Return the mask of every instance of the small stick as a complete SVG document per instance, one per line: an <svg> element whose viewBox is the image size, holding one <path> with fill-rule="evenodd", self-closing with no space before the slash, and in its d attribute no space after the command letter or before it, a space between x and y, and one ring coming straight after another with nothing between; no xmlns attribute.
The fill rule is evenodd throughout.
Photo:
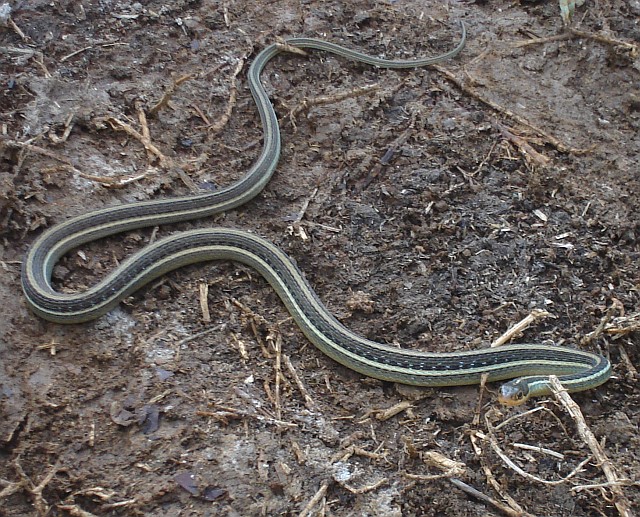
<svg viewBox="0 0 640 517"><path fill-rule="evenodd" d="M0 500L4 499L9 497L15 493L19 492L23 487L23 481L13 482L4 479L0 479L0 484L5 486L0 493Z"/></svg>
<svg viewBox="0 0 640 517"><path fill-rule="evenodd" d="M277 405L272 391L270 385L270 381L268 378L263 381L263 388L265 392L267 399L270 401L272 405L276 406Z"/></svg>
<svg viewBox="0 0 640 517"><path fill-rule="evenodd" d="M57 347L58 343L56 339L57 338L52 338L50 342L40 345L37 346L37 350L44 350L49 349L49 352L51 356L55 356L57 352Z"/></svg>
<svg viewBox="0 0 640 517"><path fill-rule="evenodd" d="M47 515L50 509L48 504L42 495L42 493L46 487L56 475L59 469L59 461L51 467L49 471L38 485L34 485L31 479L26 474L16 458L13 464L21 480L21 484L34 499L33 503L39 515Z"/></svg>
<svg viewBox="0 0 640 517"><path fill-rule="evenodd" d="M593 332L591 332L582 338L580 342L581 345L587 345L592 343L600 337L603 333L607 324L611 321L616 310L619 307L614 303L609 307L596 328Z"/></svg>
<svg viewBox="0 0 640 517"><path fill-rule="evenodd" d="M476 176L487 163L493 152L498 144L498 141L494 141L489 151L480 163L473 172L468 174L468 176L472 177L472 178Z"/></svg>
<svg viewBox="0 0 640 517"><path fill-rule="evenodd" d="M184 344L197 340L206 335L208 335L216 332L220 332L220 328L210 328L196 334L190 336L181 340L176 343L176 347L180 348Z"/></svg>
<svg viewBox="0 0 640 517"><path fill-rule="evenodd" d="M486 372L481 375L479 386L479 392L478 401L474 415L473 422L472 420L472 425L477 427L480 422L480 416L482 409L483 396L486 389L486 384L489 376L490 375Z"/></svg>
<svg viewBox="0 0 640 517"><path fill-rule="evenodd" d="M602 483L596 483L588 485L577 485L571 488L571 491L576 492L580 492L586 490L606 488L610 488L614 483L608 482ZM626 479L622 479L615 483L621 486L640 486L640 482L634 482L630 480Z"/></svg>
<svg viewBox="0 0 640 517"><path fill-rule="evenodd" d="M488 416L485 414L485 421L488 431L489 442L494 451L502 460L507 466L525 478L534 481L553 486L559 485L565 483L570 479L582 471L583 467L592 460L591 455L578 464L569 474L558 480L546 480L528 473L514 463L502 449L498 443L495 433L496 429L489 420Z"/></svg>
<svg viewBox="0 0 640 517"><path fill-rule="evenodd" d="M282 354L283 361L286 367L293 379L298 389L303 397L306 407L310 410L315 410L316 406L314 401L308 392L297 373L288 355Z"/></svg>
<svg viewBox="0 0 640 517"><path fill-rule="evenodd" d="M350 90L329 95L316 97L312 99L305 99L295 108L289 112L289 118L292 125L295 129L297 127L295 121L297 116L304 111L307 111L314 107L327 105L343 101L348 99L370 94L379 90L380 86L377 84L372 84L361 87L356 87Z"/></svg>
<svg viewBox="0 0 640 517"><path fill-rule="evenodd" d="M631 504L627 499L621 487L621 480L617 473L613 464L606 454L604 450L587 424L578 405L574 401L555 375L551 375L549 379L552 388L557 400L564 407L575 423L578 433L584 442L590 449L601 468L607 480L611 485L610 489L614 496L614 503L620 515L624 517L632 517L633 513L631 509Z"/></svg>
<svg viewBox="0 0 640 517"><path fill-rule="evenodd" d="M199 297L200 305L202 313L202 319L204 323L211 323L211 318L208 303L208 294L209 288L208 283L202 280L199 284Z"/></svg>
<svg viewBox="0 0 640 517"><path fill-rule="evenodd" d="M246 345L244 340L240 339L239 334L235 333L231 333L232 340L234 341L237 347L239 353L241 357L245 361L249 359L249 354L248 354Z"/></svg>
<svg viewBox="0 0 640 517"><path fill-rule="evenodd" d="M409 479L420 481L430 481L442 479L451 479L449 473L440 474L436 474L428 475L420 474L404 473L404 476Z"/></svg>
<svg viewBox="0 0 640 517"><path fill-rule="evenodd" d="M298 517L307 517L311 515L311 511L324 497L327 491L329 485L329 481L325 480L321 485L319 489L309 502L300 513Z"/></svg>
<svg viewBox="0 0 640 517"><path fill-rule="evenodd" d="M196 411L196 415L200 416L211 417L224 422L226 418L251 418L264 423L290 428L298 428L298 425L294 423L283 421L264 415L260 415L246 411L241 410L234 408L221 408L221 411L212 411L200 410Z"/></svg>
<svg viewBox="0 0 640 517"><path fill-rule="evenodd" d="M516 336L521 334L525 329L537 320L544 318L550 315L547 311L536 309L531 311L531 313L519 322L514 325L498 338L491 343L491 347L501 346L512 339Z"/></svg>
<svg viewBox="0 0 640 517"><path fill-rule="evenodd" d="M615 46L622 47L630 52L630 55L633 59L637 57L639 53L639 47L635 44L613 38L599 34L582 31L574 28L569 28L570 33L575 36L591 39L603 43Z"/></svg>
<svg viewBox="0 0 640 517"><path fill-rule="evenodd" d="M564 34L551 36L549 37L536 37L529 40L520 41L513 44L513 47L518 48L533 45L559 41L565 41L570 39L573 37L569 34Z"/></svg>
<svg viewBox="0 0 640 517"><path fill-rule="evenodd" d="M299 224L302 220L311 201L316 195L318 191L318 188L316 187L311 194L311 195L306 198L301 209L293 222L293 225Z"/></svg>
<svg viewBox="0 0 640 517"><path fill-rule="evenodd" d="M562 460L565 458L565 455L549 449L538 446L533 446L528 444L516 443L512 443L512 447L527 450L534 451L539 453L546 454L555 458Z"/></svg>
<svg viewBox="0 0 640 517"><path fill-rule="evenodd" d="M551 135L544 130L534 125L525 118L502 106L484 97L476 90L467 86L452 73L444 67L435 64L431 66L438 71L465 93L498 112L529 128L541 136L551 145L561 152L575 154L585 154L591 151L592 148L585 149L575 148L564 143Z"/></svg>
<svg viewBox="0 0 640 517"><path fill-rule="evenodd" d="M333 227L311 221L306 221L305 224L312 227L319 228L326 231L334 233L340 233L342 230L338 228Z"/></svg>
<svg viewBox="0 0 640 517"><path fill-rule="evenodd" d="M111 177L97 176L84 173L75 169L71 172L75 172L81 178L99 183L106 188L119 188L138 181L147 177L149 172L144 172L134 176L127 176Z"/></svg>
<svg viewBox="0 0 640 517"><path fill-rule="evenodd" d="M515 511L511 508L488 496L457 478L450 478L449 481L455 486L469 495L493 506L500 511L512 517L522 517L522 513Z"/></svg>
<svg viewBox="0 0 640 517"><path fill-rule="evenodd" d="M243 304L235 298L231 298L230 300L232 304L239 308L245 315L249 317L249 321L254 337L261 348L264 358L271 358L272 354L266 346L257 328L257 324L268 325L267 321L261 315L257 314L248 307Z"/></svg>
<svg viewBox="0 0 640 517"><path fill-rule="evenodd" d="M370 485L366 485L358 488L353 487L344 482L338 482L341 486L350 492L354 494L362 494L367 493L376 489L383 485L388 483L388 478L383 478L378 481Z"/></svg>
<svg viewBox="0 0 640 517"><path fill-rule="evenodd" d="M280 332L272 332L266 337L267 341L271 343L275 351L275 363L274 367L275 375L275 386L274 403L276 411L276 417L280 420L282 416L281 399L281 381L283 377L282 372L282 336Z"/></svg>
<svg viewBox="0 0 640 517"><path fill-rule="evenodd" d="M526 139L516 135L505 126L499 123L495 123L498 129L504 138L516 146L524 158L535 165L544 166L550 162L549 158L536 151Z"/></svg>
<svg viewBox="0 0 640 517"><path fill-rule="evenodd" d="M149 116L155 117L159 111L166 106L177 89L181 84L196 77L195 74L187 74L176 79L167 89L164 93L162 97L149 111Z"/></svg>
<svg viewBox="0 0 640 517"><path fill-rule="evenodd" d="M356 455L366 457L371 459L378 460L384 457L384 454L377 453L368 451L354 445L351 445L344 450L340 451L330 458L329 463L332 464L338 462L344 462L348 460L351 456Z"/></svg>
<svg viewBox="0 0 640 517"><path fill-rule="evenodd" d="M211 124L210 120L208 118L204 113L198 105L192 104L192 107L207 126L210 126Z"/></svg>
<svg viewBox="0 0 640 517"><path fill-rule="evenodd" d="M71 53L63 57L59 60L60 64L75 56L79 54L89 50L93 48L93 46L89 46L82 48Z"/></svg>
<svg viewBox="0 0 640 517"><path fill-rule="evenodd" d="M606 325L605 332L610 335L617 336L625 335L640 330L640 313L636 312L626 316L623 314L613 319L610 323Z"/></svg>
<svg viewBox="0 0 640 517"><path fill-rule="evenodd" d="M638 378L638 371L633 364L623 345L619 343L618 347L620 355L622 361L625 365L627 369L627 377L632 380Z"/></svg>
<svg viewBox="0 0 640 517"><path fill-rule="evenodd" d="M484 435L476 430L469 435L472 446L476 454L479 459L486 478L489 483L500 496L505 500L509 507L507 512L510 516L527 517L534 517L527 512L508 494L504 490L501 484L496 479L486 461L483 461L484 457L482 449L477 443L477 439L480 438L484 439Z"/></svg>
<svg viewBox="0 0 640 517"><path fill-rule="evenodd" d="M119 131L123 131L137 140L144 146L147 151L156 156L159 160L161 165L165 167L171 164L172 160L168 158L151 142L149 138L145 138L141 133L137 131L130 125L114 117L110 116L103 119L109 123L114 130Z"/></svg>
<svg viewBox="0 0 640 517"><path fill-rule="evenodd" d="M423 459L426 464L439 469L446 473L449 476L460 476L465 474L467 470L467 465L462 462L453 460L450 458L436 451L424 451Z"/></svg>
<svg viewBox="0 0 640 517"><path fill-rule="evenodd" d="M277 48L282 52L287 52L298 55L306 57L309 55L306 51L298 47L288 44L285 40L280 39L280 41L276 43Z"/></svg>
<svg viewBox="0 0 640 517"><path fill-rule="evenodd" d="M127 506L129 506L136 503L138 501L134 498L126 500L105 504L101 507L106 510L114 508L119 508Z"/></svg>
<svg viewBox="0 0 640 517"><path fill-rule="evenodd" d="M564 425L561 420L554 412L550 410L546 407L541 405L521 413L517 413L503 421L492 428L496 431L507 425L513 421L521 419L531 414L535 413L539 411L545 411L552 417L556 420L557 424L562 428L565 434L569 434L567 429Z"/></svg>
<svg viewBox="0 0 640 517"><path fill-rule="evenodd" d="M89 447L93 448L95 445L96 430L96 426L95 422L91 422L89 427L88 438L88 443Z"/></svg>
<svg viewBox="0 0 640 517"><path fill-rule="evenodd" d="M66 142L74 126L73 122L74 114L70 113L67 118L65 122L65 128L63 133L61 137L59 137L54 133L51 130L48 135L51 141L55 144L60 144Z"/></svg>
<svg viewBox="0 0 640 517"><path fill-rule="evenodd" d="M303 465L305 464L307 459L305 454L300 446L298 442L291 438L291 446L294 454L298 463L298 464Z"/></svg>
<svg viewBox="0 0 640 517"><path fill-rule="evenodd" d="M237 101L237 95L238 91L237 82L238 84L237 77L244 66L247 57L247 53L241 58L239 59L234 70L231 75L231 84L229 90L229 96L225 110L223 114L217 122L207 127L210 134L214 135L220 132L227 124L231 117L232 113Z"/></svg>
<svg viewBox="0 0 640 517"><path fill-rule="evenodd" d="M592 457L589 456L579 463L569 474L558 480L546 480L525 471L513 462L502 449L495 438L490 433L490 443L495 453L501 458L505 465L526 479L548 485L554 486L564 484L571 478L583 471L583 467L592 461Z"/></svg>
<svg viewBox="0 0 640 517"><path fill-rule="evenodd" d="M57 509L66 511L73 517L98 517L97 515L87 511L81 508L76 504L71 505L67 504L63 505L58 504L56 507Z"/></svg>
<svg viewBox="0 0 640 517"><path fill-rule="evenodd" d="M201 191L195 183L182 168L178 167L177 169L177 173L180 178L184 184L188 187L191 192L195 194Z"/></svg>
<svg viewBox="0 0 640 517"><path fill-rule="evenodd" d="M376 414L376 419L379 421L385 421L410 408L413 407L412 401L404 400Z"/></svg>
<svg viewBox="0 0 640 517"><path fill-rule="evenodd" d="M33 144L20 142L14 140L2 139L1 141L8 147L13 148L22 149L42 155L64 164L74 172L80 175L83 173L74 167L69 159L45 148Z"/></svg>
<svg viewBox="0 0 640 517"><path fill-rule="evenodd" d="M28 43L31 41L30 38L25 35L25 34L14 21L11 17L8 17L7 22L10 27L16 32L22 40Z"/></svg>
<svg viewBox="0 0 640 517"><path fill-rule="evenodd" d="M136 102L136 111L138 116L138 120L141 128L141 134L146 142L151 142L151 138L150 131L148 126L146 114L145 114L144 110L139 102ZM148 155L148 160L151 161L151 155L150 151L147 151Z"/></svg>
<svg viewBox="0 0 640 517"><path fill-rule="evenodd" d="M230 2L227 1L223 2L223 17L225 24L225 25L228 29L230 26L229 7L229 3Z"/></svg>
<svg viewBox="0 0 640 517"><path fill-rule="evenodd" d="M46 78L51 78L52 76L50 72L48 70L44 62L44 56L41 52L37 52L36 51L34 60L38 65L41 69L43 73Z"/></svg>

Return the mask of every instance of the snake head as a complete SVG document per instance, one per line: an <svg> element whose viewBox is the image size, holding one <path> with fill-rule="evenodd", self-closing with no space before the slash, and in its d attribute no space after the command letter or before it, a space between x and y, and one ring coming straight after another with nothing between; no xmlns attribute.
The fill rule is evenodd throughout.
<svg viewBox="0 0 640 517"><path fill-rule="evenodd" d="M523 404L528 400L530 395L528 383L523 379L515 379L501 386L498 400L503 404L509 406L515 406Z"/></svg>

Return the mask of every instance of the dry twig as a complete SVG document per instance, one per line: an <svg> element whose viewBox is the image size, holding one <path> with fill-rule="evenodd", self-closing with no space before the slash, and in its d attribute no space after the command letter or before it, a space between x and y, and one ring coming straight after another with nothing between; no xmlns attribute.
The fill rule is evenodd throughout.
<svg viewBox="0 0 640 517"><path fill-rule="evenodd" d="M195 74L187 74L176 79L165 91L162 97L153 107L149 109L149 115L153 117L157 115L157 113L167 105L175 92L180 85L187 81L192 79L196 77Z"/></svg>
<svg viewBox="0 0 640 517"><path fill-rule="evenodd" d="M489 99L486 98L476 90L471 87L466 85L451 72L445 68L439 65L431 65L437 70L458 87L463 92L500 113L531 129L545 139L551 145L561 152L575 154L585 154L591 151L591 148L586 149L574 148L564 143L547 132L528 121L525 117L521 116Z"/></svg>
<svg viewBox="0 0 640 517"><path fill-rule="evenodd" d="M630 57L634 59L638 57L639 51L638 45L621 40L616 39L602 34L591 33L573 28L568 29L573 36L590 39L616 47L623 49L629 52Z"/></svg>
<svg viewBox="0 0 640 517"><path fill-rule="evenodd" d="M214 418L216 420L226 424L229 419L251 418L263 423L274 425L278 427L293 428L297 428L298 424L279 420L263 414L257 414L253 412L217 405L218 411L200 410L196 411L196 415Z"/></svg>
<svg viewBox="0 0 640 517"><path fill-rule="evenodd" d="M167 157L153 144L148 136L145 136L136 130L129 124L115 117L110 116L103 119L103 120L111 125L112 128L117 131L123 131L140 142L149 153L157 157L161 166L166 168L170 167L173 163L171 159Z"/></svg>
<svg viewBox="0 0 640 517"><path fill-rule="evenodd" d="M501 505L501 511L502 511L511 517L534 517L523 509L504 489L502 485L498 482L486 461L482 449L478 444L478 439L484 439L484 435L478 431L476 431L469 435L472 446L482 466L486 478L489 483L509 506Z"/></svg>
<svg viewBox="0 0 640 517"><path fill-rule="evenodd" d="M580 340L581 345L587 345L592 343L598 339L603 334L605 329L607 325L612 319L615 312L618 308L618 304L613 303L607 310L600 322L594 331L588 334Z"/></svg>
<svg viewBox="0 0 640 517"><path fill-rule="evenodd" d="M365 485L357 488L351 486L345 482L338 482L341 486L353 494L357 495L367 493L373 491L389 482L388 478L383 478L369 485Z"/></svg>
<svg viewBox="0 0 640 517"><path fill-rule="evenodd" d="M531 313L520 321L511 327L499 337L491 343L491 347L501 346L515 337L519 336L523 331L536 321L547 317L550 315L547 311L536 309L531 311Z"/></svg>
<svg viewBox="0 0 640 517"><path fill-rule="evenodd" d="M9 15L7 19L7 23L22 40L26 43L32 43L31 38L25 35L25 34Z"/></svg>
<svg viewBox="0 0 640 517"><path fill-rule="evenodd" d="M294 129L297 129L295 118L301 113L317 106L323 106L343 101L348 99L370 94L379 90L379 84L372 84L361 87L356 87L350 90L329 95L316 97L312 99L305 99L295 108L289 112L289 119Z"/></svg>
<svg viewBox="0 0 640 517"><path fill-rule="evenodd" d="M634 380L638 378L638 371L631 360L631 359L626 351L626 349L622 344L618 344L618 348L620 355L622 363L626 365L627 372L626 377L630 380Z"/></svg>
<svg viewBox="0 0 640 517"><path fill-rule="evenodd" d="M563 484L576 475L582 472L584 466L588 464L593 459L589 456L581 462L567 475L560 479L554 480L546 480L538 476L536 476L527 472L517 465L503 450L500 446L494 432L495 428L490 424L487 417L486 421L488 429L488 434L480 436L486 438L488 437L490 445L494 451L506 466L521 476L529 480L547 485L554 486Z"/></svg>
<svg viewBox="0 0 640 517"><path fill-rule="evenodd" d="M414 407L412 401L404 400L384 410L380 411L376 411L375 418L380 421L385 421L410 408Z"/></svg>
<svg viewBox="0 0 640 517"><path fill-rule="evenodd" d="M282 418L281 395L281 380L283 379L282 368L282 334L279 332L272 332L266 338L267 342L271 343L272 347L275 352L274 375L275 379L275 391L274 402L276 414L276 418L280 420Z"/></svg>
<svg viewBox="0 0 640 517"><path fill-rule="evenodd" d="M321 485L319 489L316 493L300 513L298 517L309 517L313 508L324 498L327 491L329 485L329 481L325 480Z"/></svg>
<svg viewBox="0 0 640 517"><path fill-rule="evenodd" d="M305 405L309 410L314 410L316 407L315 403L313 399L310 395L296 371L288 355L282 353L282 358L286 367L294 381L304 399Z"/></svg>
<svg viewBox="0 0 640 517"><path fill-rule="evenodd" d="M212 124L207 128L212 135L219 133L227 124L231 117L232 113L237 101L238 85L237 77L242 70L248 54L246 54L239 59L231 75L231 84L229 90L229 96L225 110L223 114L215 124Z"/></svg>
<svg viewBox="0 0 640 517"><path fill-rule="evenodd" d="M46 487L56 475L59 469L59 461L51 467L47 473L37 485L27 476L19 462L19 457L12 464L20 479L16 482L11 482L4 480L0 480L1 483L7 486L0 492L0 500L22 490L26 491L30 495L33 500L33 504L38 514L44 516L48 514L50 508L43 496L43 492Z"/></svg>
<svg viewBox="0 0 640 517"><path fill-rule="evenodd" d="M550 162L549 158L535 150L525 138L515 135L513 130L497 122L496 125L503 137L517 147L517 148L525 159L533 165L545 166Z"/></svg>
<svg viewBox="0 0 640 517"><path fill-rule="evenodd" d="M490 497L457 478L451 478L450 482L455 486L469 495L494 507L505 514L512 517L523 517L522 513L515 511L511 508Z"/></svg>
<svg viewBox="0 0 640 517"><path fill-rule="evenodd" d="M587 424L578 405L573 400L567 391L562 386L556 375L550 376L550 382L557 400L565 409L569 415L574 421L579 435L592 452L594 457L601 468L607 480L609 489L614 496L614 503L619 513L623 517L633 517L632 508L622 489L622 484L626 481L619 477L613 464L606 454L604 450Z"/></svg>
<svg viewBox="0 0 640 517"><path fill-rule="evenodd" d="M636 312L628 315L621 314L621 315L611 320L605 324L604 332L615 337L623 336L635 332L640 331L640 312Z"/></svg>
<svg viewBox="0 0 640 517"><path fill-rule="evenodd" d="M368 451L360 447L353 445L349 445L345 450L339 451L329 460L329 463L344 462L350 458L355 455L370 458L368 459L378 460L384 457L384 454Z"/></svg>
<svg viewBox="0 0 640 517"><path fill-rule="evenodd" d="M65 169L82 178L90 181L94 181L101 184L106 187L112 187L117 188L139 180L147 176L147 173L143 173L133 176L125 176L111 177L97 176L85 173L76 168L69 159L50 150L27 142L21 142L13 140L2 139L2 143L9 147L17 148L25 151L32 152L48 157L63 164ZM56 143L53 137L52 140Z"/></svg>
<svg viewBox="0 0 640 517"><path fill-rule="evenodd" d="M67 513L73 517L97 517L97 515L87 511L83 509L76 504L63 504L55 506L60 510L66 511Z"/></svg>
<svg viewBox="0 0 640 517"><path fill-rule="evenodd" d="M534 45L547 43L560 41L564 41L568 40L572 38L571 34L566 33L564 34L556 35L548 37L535 37L531 39L517 42L513 43L513 47L518 48Z"/></svg>
<svg viewBox="0 0 640 517"><path fill-rule="evenodd" d="M202 315L202 319L205 324L210 323L211 319L208 302L208 297L209 287L206 281L202 280L199 283L199 299Z"/></svg>
<svg viewBox="0 0 640 517"><path fill-rule="evenodd" d="M65 121L65 128L61 137L58 137L51 129L48 133L49 139L55 144L59 144L64 143L67 141L70 134L74 126L73 122L74 114L70 113Z"/></svg>

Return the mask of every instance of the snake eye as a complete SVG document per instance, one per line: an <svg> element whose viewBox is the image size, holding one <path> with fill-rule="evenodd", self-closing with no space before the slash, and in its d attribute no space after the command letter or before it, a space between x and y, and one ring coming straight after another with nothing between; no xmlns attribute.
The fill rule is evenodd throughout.
<svg viewBox="0 0 640 517"><path fill-rule="evenodd" d="M501 386L500 393L498 397L500 403L509 406L514 406L523 404L529 397L529 389L528 384L521 379L516 379Z"/></svg>

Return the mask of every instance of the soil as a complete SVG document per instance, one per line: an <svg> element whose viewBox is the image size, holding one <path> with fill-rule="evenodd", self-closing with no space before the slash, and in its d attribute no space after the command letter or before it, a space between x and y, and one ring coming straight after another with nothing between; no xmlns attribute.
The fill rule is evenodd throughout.
<svg viewBox="0 0 640 517"><path fill-rule="evenodd" d="M637 381L640 335L623 322L639 310L640 26L640 3L622 0L590 1L578 8L572 25L587 35L564 29L557 1L488 2L281 0L82 1L10 1L0 31L0 267L0 293L5 307L0 322L0 515L502 515L505 511L481 496L534 515L576 516L611 515L640 505L640 392ZM267 66L262 78L280 118L284 149L274 177L261 194L239 209L205 220L140 230L85 245L60 260L53 275L60 290L84 290L150 240L187 228L218 226L249 229L271 240L292 256L333 313L357 334L409 348L449 352L486 346L533 311L547 311L514 340L553 343L604 353L611 359L615 376L600 388L573 395L622 482L612 490L569 415L554 398L532 400L523 407L504 408L495 399L496 386L438 389L411 389L368 378L337 365L308 343L268 284L249 268L223 261L182 268L145 287L98 321L66 326L43 321L30 312L20 289L20 264L31 242L46 228L94 208L173 196L233 183L245 173L259 152L263 132L245 80L248 66L262 47L289 36L321 37L371 54L397 58L439 54L453 47L461 34L457 19L465 20L469 35L463 53L438 67L393 71L378 69L314 51L305 57L282 53ZM136 135L119 130L116 119L141 132L141 112L146 115L150 141L159 152L148 151ZM504 462L492 440L513 463Z"/></svg>

